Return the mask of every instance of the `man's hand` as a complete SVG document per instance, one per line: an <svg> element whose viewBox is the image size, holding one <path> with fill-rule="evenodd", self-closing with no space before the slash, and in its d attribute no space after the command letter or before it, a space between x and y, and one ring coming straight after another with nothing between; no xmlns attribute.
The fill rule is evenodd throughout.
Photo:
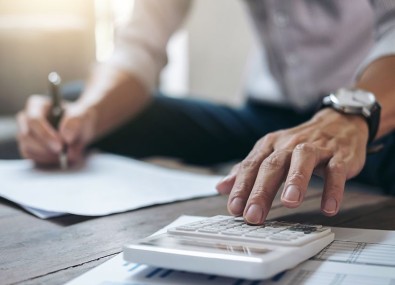
<svg viewBox="0 0 395 285"><path fill-rule="evenodd" d="M361 171L365 161L368 136L368 126L364 119L359 116L340 114L332 109L328 108L320 111L309 121L294 128L283 130L268 134L259 140L246 158L240 163L234 167L230 174L217 185L218 192L222 194L230 194L228 201L228 211L235 216L243 215L247 222L253 224L260 224L264 222L269 211L274 198L282 183L285 182L281 198L282 203L287 207L292 208L298 207L303 201L312 173L324 178L325 182L321 205L322 212L326 215L331 216L337 214L342 198L346 180L355 176Z"/></svg>
<svg viewBox="0 0 395 285"><path fill-rule="evenodd" d="M61 151L64 144L67 145L68 153L68 159L72 164L82 159L84 147L93 139L96 121L96 112L91 108L86 108L76 103L69 103L64 106L65 112L59 127L59 130L55 130L50 124L47 119L51 104L51 100L45 96L37 95L33 95L28 100L25 109L17 114L17 118L19 129L18 140L21 155L25 158L31 159L39 165L46 166L58 165L58 156Z"/></svg>

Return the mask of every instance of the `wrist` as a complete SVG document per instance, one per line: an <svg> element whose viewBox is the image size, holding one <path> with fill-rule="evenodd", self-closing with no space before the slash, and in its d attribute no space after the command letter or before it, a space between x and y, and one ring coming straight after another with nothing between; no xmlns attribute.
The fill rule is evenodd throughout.
<svg viewBox="0 0 395 285"><path fill-rule="evenodd" d="M347 127L356 130L356 133L361 136L360 139L364 141L368 142L369 134L369 128L368 124L366 120L363 116L354 114L347 114L343 113L331 108L325 108L320 110L313 116L312 120L316 122L325 122L325 124L335 124L342 127Z"/></svg>
<svg viewBox="0 0 395 285"><path fill-rule="evenodd" d="M368 129L368 145L375 139L379 128L381 109L380 103L379 105L374 94L368 91L360 89L352 89L342 88L331 94L323 98L321 108L330 108L340 113L347 115L356 115L364 119L367 125Z"/></svg>

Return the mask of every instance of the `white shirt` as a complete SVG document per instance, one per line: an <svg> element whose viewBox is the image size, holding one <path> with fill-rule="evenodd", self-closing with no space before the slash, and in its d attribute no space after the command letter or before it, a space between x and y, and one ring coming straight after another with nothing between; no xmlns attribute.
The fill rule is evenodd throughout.
<svg viewBox="0 0 395 285"><path fill-rule="evenodd" d="M249 9L254 25L256 35L261 45L251 70L246 91L250 97L275 104L290 105L298 109L303 109L317 103L322 96L341 87L350 86L358 75L368 64L381 57L395 54L395 0L244 0ZM187 14L193 0L136 0L134 13L130 22L117 33L115 51L108 63L136 75L151 90L156 88L160 72L167 62L166 45L173 32L179 28Z"/></svg>

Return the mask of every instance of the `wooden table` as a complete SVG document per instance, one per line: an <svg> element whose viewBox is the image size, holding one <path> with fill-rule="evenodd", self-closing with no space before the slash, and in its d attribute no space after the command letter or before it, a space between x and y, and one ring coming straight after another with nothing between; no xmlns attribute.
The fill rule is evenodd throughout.
<svg viewBox="0 0 395 285"><path fill-rule="evenodd" d="M207 198L197 199L146 208L129 212L102 217L92 218L68 215L63 217L46 220L39 219L25 212L15 205L4 200L0 199L0 284L62 284L74 278L114 256L120 252L123 244L131 240L149 235L172 221L183 214L208 216L220 214L227 214L226 207L226 197L215 196ZM360 186L348 186L343 201L341 213L335 217L329 218L320 214L321 185L315 185L310 187L304 203L300 208L291 210L282 207L277 196L268 218L292 221L306 221L333 226L376 229L395 230L395 198L382 195L353 191Z"/></svg>

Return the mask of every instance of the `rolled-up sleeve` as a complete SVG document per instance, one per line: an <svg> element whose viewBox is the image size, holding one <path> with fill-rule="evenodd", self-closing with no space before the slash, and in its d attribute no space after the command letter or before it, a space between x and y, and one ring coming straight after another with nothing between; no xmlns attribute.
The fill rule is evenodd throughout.
<svg viewBox="0 0 395 285"><path fill-rule="evenodd" d="M374 61L382 57L391 55L395 55L395 0L371 0L371 4L373 8L375 17L375 44L366 58L360 66L356 75L360 75L367 66Z"/></svg>
<svg viewBox="0 0 395 285"><path fill-rule="evenodd" d="M171 35L182 23L189 9L192 0L136 0L132 18L128 23L116 31L114 51L107 64L130 73L139 78L144 85L151 91L157 87L160 72L167 62L166 46Z"/></svg>

